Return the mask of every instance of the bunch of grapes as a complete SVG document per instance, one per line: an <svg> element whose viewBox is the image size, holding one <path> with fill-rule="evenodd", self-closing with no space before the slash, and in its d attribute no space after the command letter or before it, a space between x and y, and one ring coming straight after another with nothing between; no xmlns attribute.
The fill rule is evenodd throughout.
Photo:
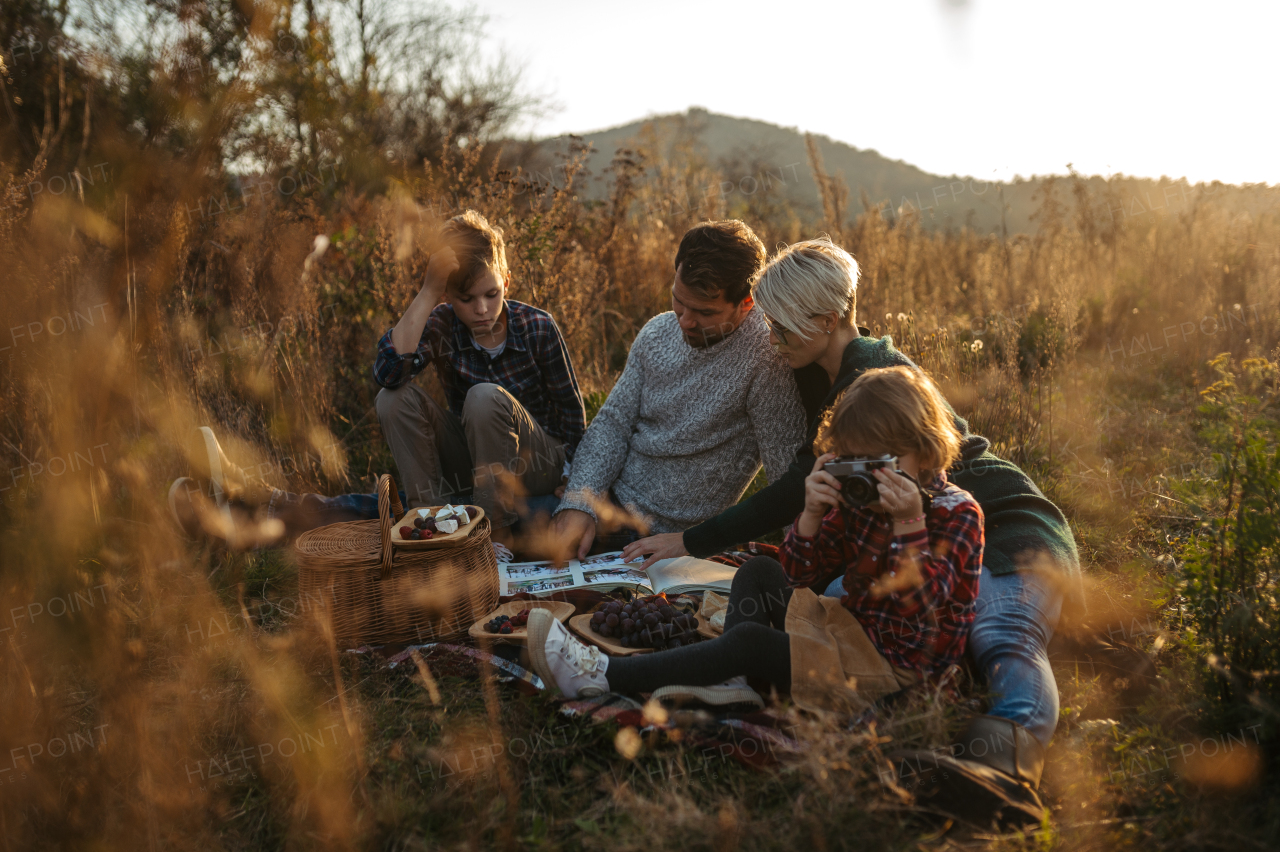
<svg viewBox="0 0 1280 852"><path fill-rule="evenodd" d="M629 648L651 648L659 650L682 647L698 640L696 616L679 611L671 606L663 596L637 598L628 603L613 602L605 605L591 616L591 629L601 636L618 638L623 646Z"/></svg>
<svg viewBox="0 0 1280 852"><path fill-rule="evenodd" d="M512 616L500 615L486 623L484 628L486 632L507 635L512 633L515 628L526 627L531 610L527 608Z"/></svg>

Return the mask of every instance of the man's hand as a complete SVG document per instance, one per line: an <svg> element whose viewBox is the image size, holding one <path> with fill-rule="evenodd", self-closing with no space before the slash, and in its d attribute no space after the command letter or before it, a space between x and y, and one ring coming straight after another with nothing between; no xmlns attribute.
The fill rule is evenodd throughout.
<svg viewBox="0 0 1280 852"><path fill-rule="evenodd" d="M837 456L833 453L824 453L817 458L811 473L805 480L805 506L796 524L796 533L805 538L810 538L816 535L822 520L829 511L840 504L840 483L835 477L823 470L823 465Z"/></svg>
<svg viewBox="0 0 1280 852"><path fill-rule="evenodd" d="M597 525L595 518L585 512L573 509L566 509L555 515L554 536L557 544L554 559L559 565L568 560L565 554L572 554L576 548L578 560L585 559L595 536Z"/></svg>
<svg viewBox="0 0 1280 852"><path fill-rule="evenodd" d="M628 562L635 557L646 554L649 556L642 565L641 569L646 569L655 562L664 559L689 555L683 540L683 533L668 533L649 536L638 540L626 546L622 552L623 559Z"/></svg>

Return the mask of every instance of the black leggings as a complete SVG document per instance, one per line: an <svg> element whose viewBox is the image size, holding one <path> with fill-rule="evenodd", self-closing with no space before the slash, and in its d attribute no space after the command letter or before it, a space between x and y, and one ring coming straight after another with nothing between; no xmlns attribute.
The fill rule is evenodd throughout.
<svg viewBox="0 0 1280 852"><path fill-rule="evenodd" d="M726 615L724 634L718 638L671 650L610 659L605 674L612 691L623 693L650 692L665 685L710 686L741 675L765 680L784 691L789 691L791 682L789 637L784 631L786 610L792 593L780 564L772 558L762 556L751 559L739 568L733 579Z"/></svg>

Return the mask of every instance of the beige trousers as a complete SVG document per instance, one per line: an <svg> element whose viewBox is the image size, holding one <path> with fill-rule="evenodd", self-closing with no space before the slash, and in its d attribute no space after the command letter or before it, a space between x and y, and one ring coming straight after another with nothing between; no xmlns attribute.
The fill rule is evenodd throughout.
<svg viewBox="0 0 1280 852"><path fill-rule="evenodd" d="M817 595L808 588L797 588L793 592L787 607L785 628L790 640L791 696L796 705L804 709L854 713L864 711L874 700L919 682L919 674L892 665L881 655L854 616L837 598Z"/></svg>
<svg viewBox="0 0 1280 852"><path fill-rule="evenodd" d="M461 418L439 406L417 383L410 382L396 389L381 389L376 398L376 410L411 507L442 504L450 496L473 490L473 502L483 508L496 528L509 526L518 520L516 507L521 496L550 494L559 486L567 448L545 431L507 390L493 382L473 385L466 397Z"/></svg>

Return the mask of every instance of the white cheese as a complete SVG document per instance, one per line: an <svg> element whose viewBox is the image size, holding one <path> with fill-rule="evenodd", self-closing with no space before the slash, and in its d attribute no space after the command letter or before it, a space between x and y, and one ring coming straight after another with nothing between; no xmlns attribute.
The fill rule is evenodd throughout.
<svg viewBox="0 0 1280 852"><path fill-rule="evenodd" d="M449 520L437 521L437 529L440 533L449 534L456 532L459 528L457 520L450 519Z"/></svg>

